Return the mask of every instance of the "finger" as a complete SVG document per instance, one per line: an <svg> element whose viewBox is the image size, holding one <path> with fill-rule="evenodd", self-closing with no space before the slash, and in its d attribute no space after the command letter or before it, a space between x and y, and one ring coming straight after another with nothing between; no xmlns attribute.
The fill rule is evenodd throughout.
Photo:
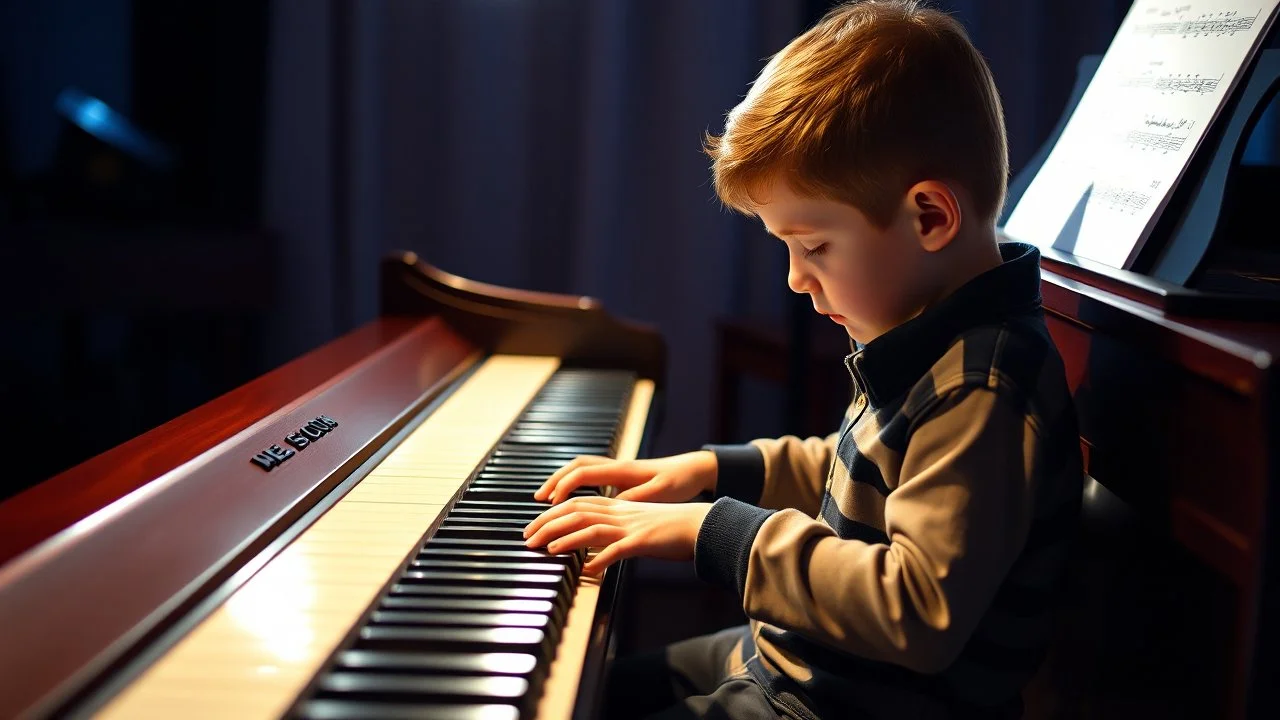
<svg viewBox="0 0 1280 720"><path fill-rule="evenodd" d="M655 476L649 481L619 493L614 499L642 502L650 501L668 487L666 476L660 474Z"/></svg>
<svg viewBox="0 0 1280 720"><path fill-rule="evenodd" d="M560 480L552 492L551 499L552 504L561 502L570 496L573 491L583 486L599 486L608 484L607 477L616 476L620 468L614 466L596 465L592 466L581 467L569 473Z"/></svg>
<svg viewBox="0 0 1280 720"><path fill-rule="evenodd" d="M609 546L625 539L625 530L621 527L614 525L594 525L569 534L550 543L547 548L548 552L554 554L568 553L581 548Z"/></svg>
<svg viewBox="0 0 1280 720"><path fill-rule="evenodd" d="M614 499L596 496L598 497L582 497L574 498L567 502L550 507L529 523L524 530L524 537L529 537L547 523L566 514L580 510L587 506L603 504L608 505L614 503Z"/></svg>
<svg viewBox="0 0 1280 720"><path fill-rule="evenodd" d="M573 532L597 525L614 525L614 520L611 514L594 511L576 511L550 521L528 537L525 544L529 547L541 547Z"/></svg>
<svg viewBox="0 0 1280 720"><path fill-rule="evenodd" d="M555 471L534 494L535 500L545 501L560 480L573 471L581 467L610 461L610 458L595 456L584 455L576 457L568 463Z"/></svg>
<svg viewBox="0 0 1280 720"><path fill-rule="evenodd" d="M636 555L637 547L636 543L629 541L624 538L606 546L583 567L583 573L590 575L599 575L612 564L617 561Z"/></svg>

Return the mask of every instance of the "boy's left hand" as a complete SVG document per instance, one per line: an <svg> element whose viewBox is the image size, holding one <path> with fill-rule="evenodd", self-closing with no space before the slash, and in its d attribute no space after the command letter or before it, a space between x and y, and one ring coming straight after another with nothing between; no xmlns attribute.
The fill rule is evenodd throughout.
<svg viewBox="0 0 1280 720"><path fill-rule="evenodd" d="M604 497L577 497L549 508L527 526L524 533L528 547L547 546L548 551L554 554L589 547L604 547L583 569L586 574L598 574L618 559L636 556L645 556L671 560L691 560L700 527L711 506L707 503L652 503L620 500Z"/></svg>

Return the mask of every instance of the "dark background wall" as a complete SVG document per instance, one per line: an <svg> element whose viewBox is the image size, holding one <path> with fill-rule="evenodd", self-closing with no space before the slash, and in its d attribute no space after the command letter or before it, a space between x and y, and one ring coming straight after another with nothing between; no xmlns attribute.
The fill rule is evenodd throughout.
<svg viewBox="0 0 1280 720"><path fill-rule="evenodd" d="M671 343L671 399L659 453L695 448L710 432L715 320L729 315L784 328L796 306L784 288L785 257L752 223L717 208L699 146L702 132L716 129L768 57L830 5L823 0L548 0L536 3L449 0L168 2L161 0L18 0L0 6L0 387L5 445L12 448L0 492L5 496L149 429L376 316L376 262L389 250L410 249L447 270L491 283L598 296L617 314L658 324ZM1004 98L1014 171L1027 161L1060 114L1080 54L1104 51L1129 4L1122 1L944 0L935 4L956 13L990 61ZM166 168L107 154L59 115L55 101L69 87L96 98L171 150L176 164ZM785 389L749 385L738 439L790 430Z"/></svg>

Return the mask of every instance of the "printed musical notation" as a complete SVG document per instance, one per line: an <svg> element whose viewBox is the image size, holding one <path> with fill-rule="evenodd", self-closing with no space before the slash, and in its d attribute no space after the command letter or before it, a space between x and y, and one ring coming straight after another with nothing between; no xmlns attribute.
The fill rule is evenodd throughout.
<svg viewBox="0 0 1280 720"><path fill-rule="evenodd" d="M1094 186L1090 200L1097 203L1113 211L1126 213L1133 215L1145 209L1152 199L1151 194L1136 190L1128 189L1112 185Z"/></svg>
<svg viewBox="0 0 1280 720"><path fill-rule="evenodd" d="M1237 33L1251 31L1262 13L1260 9L1252 16L1242 15L1235 11L1203 14L1193 19L1183 20L1151 22L1137 25L1134 30L1135 34L1151 37L1162 36L1177 36L1183 38L1233 36ZM1179 14L1190 9L1190 5L1177 8L1170 14Z"/></svg>
<svg viewBox="0 0 1280 720"><path fill-rule="evenodd" d="M1018 200L1004 226L1005 235L1047 248L1055 247L1114 267L1129 268L1170 201L1171 193L1243 76L1248 63L1280 12L1280 0L1133 0L1129 12L1045 161Z"/></svg>
<svg viewBox="0 0 1280 720"><path fill-rule="evenodd" d="M1143 120L1140 128L1119 132L1119 141L1130 148L1145 152L1154 151L1164 154L1180 151L1188 139L1190 131L1196 126L1195 120L1184 118L1159 117L1148 114Z"/></svg>
<svg viewBox="0 0 1280 720"><path fill-rule="evenodd" d="M1218 89L1223 77L1203 77L1199 74L1191 74L1174 74L1162 76L1142 75L1127 78L1120 83L1121 87L1130 88L1150 89L1165 94L1177 94L1182 93L1203 95L1214 92Z"/></svg>
<svg viewBox="0 0 1280 720"><path fill-rule="evenodd" d="M1149 150L1159 151L1163 153L1180 151L1187 138L1186 136L1180 136L1169 133L1163 134L1134 130L1124 135L1124 142L1133 147L1144 151Z"/></svg>

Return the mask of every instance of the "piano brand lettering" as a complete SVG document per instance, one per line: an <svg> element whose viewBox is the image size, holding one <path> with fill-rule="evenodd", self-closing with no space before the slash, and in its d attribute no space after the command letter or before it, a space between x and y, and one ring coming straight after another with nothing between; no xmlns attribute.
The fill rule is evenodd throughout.
<svg viewBox="0 0 1280 720"><path fill-rule="evenodd" d="M292 448L283 448L278 444L274 444L251 458L251 462L265 470L269 471L294 456L298 450L306 448L338 426L336 421L325 415L320 415L297 430L285 436L284 441Z"/></svg>

